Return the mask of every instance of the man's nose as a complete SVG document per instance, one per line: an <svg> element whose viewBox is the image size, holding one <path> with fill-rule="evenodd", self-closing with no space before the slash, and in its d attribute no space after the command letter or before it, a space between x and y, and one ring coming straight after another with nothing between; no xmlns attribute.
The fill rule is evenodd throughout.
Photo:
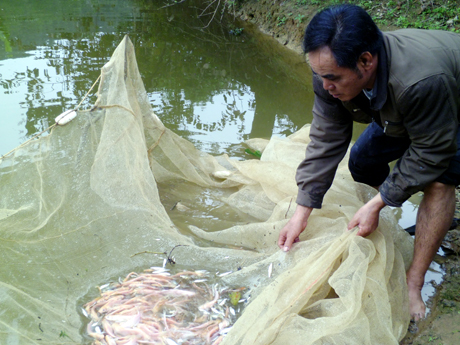
<svg viewBox="0 0 460 345"><path fill-rule="evenodd" d="M329 80L326 79L323 79L323 88L326 90L333 90L334 88L333 82L332 84Z"/></svg>

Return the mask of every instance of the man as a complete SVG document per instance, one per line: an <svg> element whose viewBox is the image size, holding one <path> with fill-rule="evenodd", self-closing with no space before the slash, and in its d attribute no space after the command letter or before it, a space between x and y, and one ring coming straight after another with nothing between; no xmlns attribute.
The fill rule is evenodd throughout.
<svg viewBox="0 0 460 345"><path fill-rule="evenodd" d="M307 27L304 39L304 48L313 72L315 99L310 135L311 141L307 148L306 157L298 167L296 179L299 188L295 213L280 233L278 244L284 251L288 251L304 229L313 208L320 208L325 194L331 185L338 165L346 153L351 138L353 121L371 123L353 146L350 154L349 169L354 179L379 189L380 193L358 210L347 226L349 230L358 227L358 236L368 236L378 227L379 211L386 205L400 207L414 192L423 191L424 195L417 216L413 262L407 274L411 318L418 320L425 316L425 306L421 294L425 274L452 221L455 207L455 186L460 183L460 135L458 129L460 114L460 35L451 32L416 30L408 29L382 33L363 9L353 5L343 5L326 9L316 15ZM397 163L390 174L388 163L397 159Z"/></svg>

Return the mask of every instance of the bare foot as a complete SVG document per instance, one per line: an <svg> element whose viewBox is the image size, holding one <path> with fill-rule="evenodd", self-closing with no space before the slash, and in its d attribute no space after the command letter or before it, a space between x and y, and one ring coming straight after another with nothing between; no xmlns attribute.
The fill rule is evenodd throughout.
<svg viewBox="0 0 460 345"><path fill-rule="evenodd" d="M423 301L421 294L421 287L415 286L417 285L412 285L408 282L409 305L409 309L412 320L417 321L421 320L421 319L425 318L426 312L426 307Z"/></svg>

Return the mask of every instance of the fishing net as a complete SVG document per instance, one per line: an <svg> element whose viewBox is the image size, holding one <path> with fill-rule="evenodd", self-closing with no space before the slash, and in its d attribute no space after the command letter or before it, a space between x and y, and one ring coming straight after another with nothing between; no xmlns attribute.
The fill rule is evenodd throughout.
<svg viewBox="0 0 460 345"><path fill-rule="evenodd" d="M352 181L345 165L339 167L333 186L326 196L323 208L313 212L306 230L288 254L280 251L276 244L279 231L293 213L297 189L294 179L296 167L303 158L308 139L308 125L287 138L253 139L245 143L253 150L262 152L262 159L234 160L224 155L215 157L199 151L190 143L167 129L153 113L137 68L133 46L126 37L102 70L97 101L91 110L78 112L78 116L69 124L53 128L51 134L29 143L2 159L0 166L0 344L89 344L95 340L88 335L89 320L82 311L84 305L106 292L101 286L121 284L130 271L129 281L149 267L166 267L172 276L184 271L203 271L219 280L219 286L242 291L239 316L220 344L396 344L405 335L409 321L405 271L411 260L412 240L398 225L390 209L383 209L378 230L366 239L345 230L348 221L360 206L375 194L374 190ZM185 338L170 338L167 343L186 344ZM191 285L182 285L181 290L191 291ZM213 283L209 282L210 295L214 294Z"/></svg>

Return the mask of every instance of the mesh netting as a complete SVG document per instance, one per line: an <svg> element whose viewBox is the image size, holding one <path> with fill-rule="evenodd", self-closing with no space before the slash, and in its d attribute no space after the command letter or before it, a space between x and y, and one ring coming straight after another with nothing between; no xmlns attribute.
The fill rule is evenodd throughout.
<svg viewBox="0 0 460 345"><path fill-rule="evenodd" d="M294 179L296 167L303 158L308 139L309 126L284 139L250 140L248 146L263 153L260 160L236 161L224 155L216 157L198 151L192 144L168 130L153 113L137 68L133 46L126 37L103 68L97 101L92 111L81 111L71 123L54 128L51 134L22 147L0 162L0 304L0 344L79 344L92 342L85 329L88 321L82 313L82 306L96 296L98 286L152 266L162 266L165 256L151 253L168 252L178 245L174 252L177 267L230 273L220 279L229 287L247 287L245 294L250 297L249 303L223 340L221 344L396 344L405 335L409 321L405 271L411 259L413 241L397 224L390 209L383 209L378 230L366 239L345 230L347 224L358 208L375 194L373 189L353 182L345 166L340 166L331 190L326 195L323 208L313 212L306 230L288 254L280 251L276 244L279 232L293 212L297 189ZM212 211L215 219L223 219L220 228L206 229L193 221L205 208L200 192L221 204ZM190 219L188 227L175 225L182 218Z"/></svg>

